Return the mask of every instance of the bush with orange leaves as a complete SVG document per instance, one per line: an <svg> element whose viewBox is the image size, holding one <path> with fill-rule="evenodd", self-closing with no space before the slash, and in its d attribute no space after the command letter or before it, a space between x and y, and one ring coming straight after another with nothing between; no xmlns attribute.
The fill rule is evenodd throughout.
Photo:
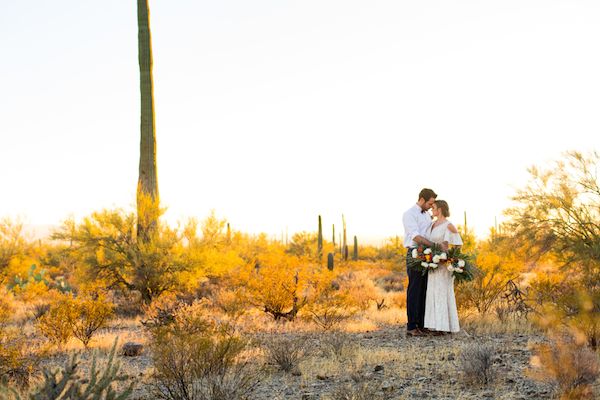
<svg viewBox="0 0 600 400"><path fill-rule="evenodd" d="M567 334L553 334L549 344L540 344L534 348L531 366L527 372L530 377L537 380L551 383L556 389L560 398L564 400L587 399L594 398L593 384L600 375L600 363L597 354L585 345L585 341L581 341Z"/></svg>
<svg viewBox="0 0 600 400"><path fill-rule="evenodd" d="M26 337L21 329L15 326L11 318L14 311L13 298L12 294L2 289L0 292L0 381L5 380L13 381L20 385L26 385L37 363L37 357L35 357Z"/></svg>
<svg viewBox="0 0 600 400"><path fill-rule="evenodd" d="M98 292L90 292L88 293L83 293L78 297L74 297L70 294L65 294L57 293L47 312L38 319L37 326L41 333L45 336L52 342L58 345L63 345L72 337L77 338L87 348L94 334L100 329L106 326L109 319L113 313L113 307L112 303L108 302L104 295Z"/></svg>
<svg viewBox="0 0 600 400"><path fill-rule="evenodd" d="M455 291L458 305L461 309L467 309L472 308L476 309L479 314L484 315L488 313L497 302L509 281L516 278L519 274L521 265L511 254L496 244L491 242L480 244L477 255L476 263L479 270L472 281L462 283L456 287Z"/></svg>
<svg viewBox="0 0 600 400"><path fill-rule="evenodd" d="M600 291L593 288L599 283L595 282L583 282L567 274L558 272L538 276L532 280L530 292L533 305L537 315L536 323L548 332L552 332L558 328L566 330L580 341L595 349L600 345Z"/></svg>
<svg viewBox="0 0 600 400"><path fill-rule="evenodd" d="M255 260L231 275L232 284L246 288L249 302L271 316L276 320L284 319L290 321L295 319L300 310L315 299L320 291L330 283L330 275L325 273L324 269L305 260L288 254L277 248L272 248L257 256Z"/></svg>

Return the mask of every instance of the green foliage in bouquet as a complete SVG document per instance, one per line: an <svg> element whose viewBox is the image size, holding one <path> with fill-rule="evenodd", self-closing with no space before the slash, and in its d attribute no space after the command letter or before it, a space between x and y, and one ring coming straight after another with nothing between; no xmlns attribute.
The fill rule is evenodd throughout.
<svg viewBox="0 0 600 400"><path fill-rule="evenodd" d="M459 247L452 247L447 252L447 257L448 261L446 266L453 274L456 283L467 282L472 281L477 273L478 269L473 262L475 256L469 253L462 253L461 248Z"/></svg>

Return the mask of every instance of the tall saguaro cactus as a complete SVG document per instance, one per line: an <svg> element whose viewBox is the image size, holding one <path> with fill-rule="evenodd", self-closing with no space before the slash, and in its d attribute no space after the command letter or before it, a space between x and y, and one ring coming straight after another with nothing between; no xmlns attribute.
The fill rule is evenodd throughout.
<svg viewBox="0 0 600 400"><path fill-rule="evenodd" d="M332 224L332 242L334 250L335 251L336 244L335 229L335 224Z"/></svg>
<svg viewBox="0 0 600 400"><path fill-rule="evenodd" d="M354 240L353 255L353 260L356 261L358 260L358 245L357 236L354 236Z"/></svg>
<svg viewBox="0 0 600 400"><path fill-rule="evenodd" d="M343 253L342 258L343 256L344 261L347 261L348 257L347 235L346 228L346 223L344 215L342 214L343 234L343 244L342 249L343 247Z"/></svg>
<svg viewBox="0 0 600 400"><path fill-rule="evenodd" d="M322 222L321 215L319 215L318 218L318 257L319 261L321 261L323 252L323 239Z"/></svg>
<svg viewBox="0 0 600 400"><path fill-rule="evenodd" d="M141 117L140 128L140 153L139 172L137 193L138 229L138 237L144 240L148 240L151 231L156 227L159 215L159 198L156 163L156 149L153 80L152 68L153 63L148 0L137 0L138 34L138 49L140 76Z"/></svg>

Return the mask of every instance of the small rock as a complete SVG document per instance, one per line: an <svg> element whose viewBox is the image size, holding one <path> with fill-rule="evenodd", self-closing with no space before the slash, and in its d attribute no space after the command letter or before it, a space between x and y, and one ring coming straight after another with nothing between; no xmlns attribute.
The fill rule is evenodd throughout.
<svg viewBox="0 0 600 400"><path fill-rule="evenodd" d="M329 377L325 375L317 374L316 377L317 380L328 380L329 378Z"/></svg>
<svg viewBox="0 0 600 400"><path fill-rule="evenodd" d="M382 365L376 365L374 369L375 372L383 372L384 370L384 366Z"/></svg>
<svg viewBox="0 0 600 400"><path fill-rule="evenodd" d="M302 374L302 372L297 368L295 368L291 371L291 375L296 376L301 376Z"/></svg>
<svg viewBox="0 0 600 400"><path fill-rule="evenodd" d="M126 342L122 347L122 354L123 356L132 357L140 356L143 350L143 345L139 343L131 342Z"/></svg>
<svg viewBox="0 0 600 400"><path fill-rule="evenodd" d="M315 400L317 397L312 393L303 393L301 397L302 400Z"/></svg>
<svg viewBox="0 0 600 400"><path fill-rule="evenodd" d="M455 360L455 355L453 354L449 354L447 358L448 361L451 361Z"/></svg>

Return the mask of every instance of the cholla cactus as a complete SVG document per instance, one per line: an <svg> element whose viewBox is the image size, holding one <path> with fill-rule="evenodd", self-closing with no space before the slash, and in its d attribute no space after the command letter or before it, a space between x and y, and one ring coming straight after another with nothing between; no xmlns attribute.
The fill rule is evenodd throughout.
<svg viewBox="0 0 600 400"><path fill-rule="evenodd" d="M122 400L128 398L132 392L133 382L125 391L118 393L113 387L114 382L127 380L128 376L119 374L120 364L115 359L117 344L116 339L106 365L102 370L97 370L96 353L93 357L89 377L81 378L78 373L79 362L76 354L69 359L62 370L52 371L46 369L43 373L44 377L42 384L28 393L23 394L12 388L0 385L0 400L14 400L37 399L52 400L67 399L90 400Z"/></svg>

